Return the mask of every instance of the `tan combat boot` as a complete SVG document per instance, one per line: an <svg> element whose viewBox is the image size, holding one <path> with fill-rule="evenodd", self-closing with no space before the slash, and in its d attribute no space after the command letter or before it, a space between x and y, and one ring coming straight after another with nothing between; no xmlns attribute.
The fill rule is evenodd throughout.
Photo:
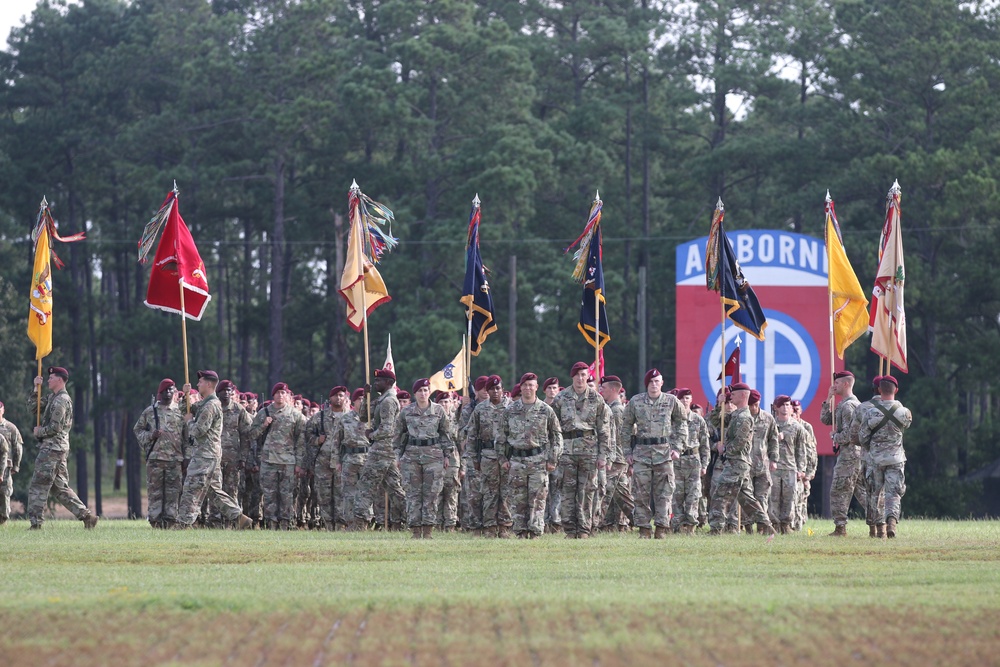
<svg viewBox="0 0 1000 667"><path fill-rule="evenodd" d="M885 529L885 533L886 537L891 539L896 537L896 531L897 521L895 517L888 517L886 523Z"/></svg>
<svg viewBox="0 0 1000 667"><path fill-rule="evenodd" d="M869 527L869 537L872 538L876 538L878 537L877 528L875 524L870 524Z"/></svg>
<svg viewBox="0 0 1000 667"><path fill-rule="evenodd" d="M242 513L236 521L236 528L240 530L248 530L253 528L253 520L249 517Z"/></svg>
<svg viewBox="0 0 1000 667"><path fill-rule="evenodd" d="M433 539L432 531L434 527L432 526L423 526L423 539Z"/></svg>
<svg viewBox="0 0 1000 667"><path fill-rule="evenodd" d="M512 537L511 532L509 527L505 526L500 526L498 532L498 538L505 539L509 539Z"/></svg>
<svg viewBox="0 0 1000 667"><path fill-rule="evenodd" d="M877 538L886 538L886 526L884 523L876 524L876 534Z"/></svg>
<svg viewBox="0 0 1000 667"><path fill-rule="evenodd" d="M758 530L757 531L759 535L775 536L776 532L773 526L769 524L763 523L757 523Z"/></svg>
<svg viewBox="0 0 1000 667"><path fill-rule="evenodd" d="M654 539L665 539L667 532L667 527L655 526Z"/></svg>
<svg viewBox="0 0 1000 667"><path fill-rule="evenodd" d="M836 525L834 532L830 533L829 536L838 537L846 537L847 533L846 526L840 525Z"/></svg>
<svg viewBox="0 0 1000 667"><path fill-rule="evenodd" d="M82 519L83 524L85 529L93 529L97 524L98 520L98 516L92 512Z"/></svg>
<svg viewBox="0 0 1000 667"><path fill-rule="evenodd" d="M747 524L743 525L743 531L748 535L752 535L754 532L752 523Z"/></svg>
<svg viewBox="0 0 1000 667"><path fill-rule="evenodd" d="M640 527L639 530L639 537L642 539L651 539L652 536L650 528Z"/></svg>

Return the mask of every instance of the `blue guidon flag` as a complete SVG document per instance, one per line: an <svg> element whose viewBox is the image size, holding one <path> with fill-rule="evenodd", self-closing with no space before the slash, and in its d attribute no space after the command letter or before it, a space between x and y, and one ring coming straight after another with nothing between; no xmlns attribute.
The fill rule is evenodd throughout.
<svg viewBox="0 0 1000 667"><path fill-rule="evenodd" d="M480 202L477 194L473 202L468 231L466 262L466 271L463 289L463 295L460 300L465 306L467 315L471 320L470 354L478 356L487 337L497 330L494 313L494 307L487 276L487 270L482 261L479 244Z"/></svg>
<svg viewBox="0 0 1000 667"><path fill-rule="evenodd" d="M745 278L737 260L734 250L725 232L723 223L724 215L724 207L720 197L713 218L707 246L705 263L707 288L719 293L725 308L725 315L737 326L761 341L765 339L764 331L767 326L766 317L750 284Z"/></svg>
<svg viewBox="0 0 1000 667"><path fill-rule="evenodd" d="M579 243L579 247L574 256L577 262L573 275L574 280L584 285L578 329L590 345L602 349L610 339L604 292L605 288L602 261L602 234L600 224L603 203L598 193L595 197L583 234L566 250L567 252Z"/></svg>

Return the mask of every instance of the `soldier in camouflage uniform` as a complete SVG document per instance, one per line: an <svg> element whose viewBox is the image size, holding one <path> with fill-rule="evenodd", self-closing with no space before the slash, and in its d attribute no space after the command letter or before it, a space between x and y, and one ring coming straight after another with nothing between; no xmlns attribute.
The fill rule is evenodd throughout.
<svg viewBox="0 0 1000 667"><path fill-rule="evenodd" d="M751 521L757 524L758 533L771 535L775 533L767 514L753 495L750 478L751 457L750 453L754 431L754 419L748 407L751 388L743 382L731 385L731 412L725 416L725 441L718 444L718 452L726 457L720 471L716 472L718 482L712 499L709 522L711 526L711 534L718 535L726 528L727 520L726 508L731 507L737 501L745 508Z"/></svg>
<svg viewBox="0 0 1000 667"><path fill-rule="evenodd" d="M508 481L510 465L504 468L505 459L497 448L502 436L502 424L504 411L512 402L505 396L500 376L492 375L487 379L486 386L488 400L479 403L472 414L467 433L469 446L473 451L474 469L479 473L480 483L479 495L482 505L482 528L484 536L508 538L513 521L508 499L501 494Z"/></svg>
<svg viewBox="0 0 1000 667"><path fill-rule="evenodd" d="M393 445L393 436L400 409L395 388L395 374L389 369L377 369L374 373L374 394L371 398L371 417L370 428L365 432L372 444L359 481L358 500L355 506L355 518L360 521L364 519L369 509L374 508L375 521L385 529L395 530L401 529L405 495L401 482L400 468ZM368 401L366 396L360 415L362 421L368 421ZM385 517L385 498L389 495L393 496L393 502L389 503L389 516Z"/></svg>
<svg viewBox="0 0 1000 667"><path fill-rule="evenodd" d="M153 528L171 529L177 520L180 499L183 488L183 469L187 440L186 426L181 412L172 399L177 390L174 381L168 378L159 383L157 394L157 402L145 409L140 415L132 430L142 450L146 464L147 494L147 518Z"/></svg>
<svg viewBox="0 0 1000 667"><path fill-rule="evenodd" d="M793 528L800 531L808 519L808 502L811 492L811 482L814 478L818 465L817 443L812 425L801 417L802 413L801 401L792 400L793 417L802 425L806 432L806 470L801 479L798 491Z"/></svg>
<svg viewBox="0 0 1000 667"><path fill-rule="evenodd" d="M239 504L244 494L246 464L250 456L250 442L249 433L252 423L252 419L240 402L235 400L236 388L230 380L222 380L217 387L217 392L223 412L222 455L221 461L222 489ZM213 507L209 515L209 524L215 526L222 525L224 521L217 507Z"/></svg>
<svg viewBox="0 0 1000 667"><path fill-rule="evenodd" d="M901 509L901 498L906 491L904 470L906 458L903 446L903 432L912 424L912 414L895 397L898 390L898 381L890 374L880 379L880 396L871 400L872 407L861 416L858 435L860 442L868 444L870 452L872 487L869 497L869 512L875 513L879 494L884 493L884 520L886 537L894 539Z"/></svg>
<svg viewBox="0 0 1000 667"><path fill-rule="evenodd" d="M771 471L776 468L775 462L778 452L778 431L773 417L769 412L760 410L760 392L752 390L749 400L748 407L754 419L754 434L751 449L751 464L750 477L753 494L765 512L769 514L769 501L772 484ZM743 528L747 534L752 534L754 525L747 520L748 513L743 509Z"/></svg>
<svg viewBox="0 0 1000 667"><path fill-rule="evenodd" d="M861 424L865 419L869 410L875 410L872 401L880 396L880 384L883 376L875 376L872 383L872 389L874 396L870 399L860 403L855 410L850 429L849 435L851 443L859 448L861 455L861 476L865 484L865 493L867 500L865 507L866 515L866 522L869 527L869 538L886 538L884 519L884 494L878 494L876 498L872 499L874 479L871 474L873 468L869 443L864 443L859 440L859 433Z"/></svg>
<svg viewBox="0 0 1000 667"><path fill-rule="evenodd" d="M607 488L603 498L598 523L604 530L626 532L635 508L628 472L629 468L619 435L622 425L625 409L621 399L622 382L617 376L609 375L601 378L600 392L611 412L611 425L609 467L606 477Z"/></svg>
<svg viewBox="0 0 1000 667"><path fill-rule="evenodd" d="M450 452L448 465L442 473L442 492L440 496L437 517L437 527L444 532L454 532L458 519L459 498L461 486L461 459L458 447L454 446ZM452 444L458 442L457 411L459 400L457 393L448 391L441 393L436 402L444 411L448 419L448 428Z"/></svg>
<svg viewBox="0 0 1000 667"><path fill-rule="evenodd" d="M247 456L244 466L244 494L240 501L240 505L244 508L244 512L254 520L255 526L262 527L263 521L262 492L260 486L260 444L257 439L250 438L248 433L248 447ZM257 395L251 392L247 392L247 413L252 423L258 411L258 402Z"/></svg>
<svg viewBox="0 0 1000 667"><path fill-rule="evenodd" d="M328 531L335 531L337 527L346 528L353 520L353 496L349 505L344 497L341 470L341 461L335 438L340 420L349 412L347 386L340 385L332 388L329 395L329 404L307 420L304 432L306 466L312 468L314 485L317 496L317 509L324 528ZM358 433L363 440L362 448L367 452L368 442L364 434L365 425L356 419L357 428L351 434ZM355 446L353 442L349 446Z"/></svg>
<svg viewBox="0 0 1000 667"><path fill-rule="evenodd" d="M468 439L468 430L473 412L478 405L489 400L489 396L486 386L490 376L479 376L474 382L474 399L463 406L460 413L458 425L458 433L459 441L462 445L462 470L464 474L462 488L462 529L476 536L482 536L483 520L483 505L482 501L480 472L476 464L477 455L474 444Z"/></svg>
<svg viewBox="0 0 1000 667"><path fill-rule="evenodd" d="M362 389L354 392L352 407L338 420L333 436L332 463L336 465L336 469L340 475L343 501L341 507L343 511L338 513L338 520L349 529L358 530L366 530L372 516L372 507L368 507L363 519L359 521L355 520L355 509L358 504L360 478L368 457L370 442L366 434L367 424L360 419L359 409L364 396Z"/></svg>
<svg viewBox="0 0 1000 667"><path fill-rule="evenodd" d="M0 480L4 480L10 473L9 472L12 467L11 462L11 448L8 438L2 433L0 433ZM9 503L9 498L0 498L0 510L3 510L2 501L6 500L6 510L4 514L0 515L0 525L5 524L9 519L10 514Z"/></svg>
<svg viewBox="0 0 1000 667"><path fill-rule="evenodd" d="M224 517L241 529L253 528L253 521L243 513L236 501L222 490L221 465L221 442L223 426L223 418L221 404L215 392L219 379L216 372L210 370L198 371L198 393L201 398L183 417L187 425L187 433L190 438L190 449L186 453L190 457L174 529L190 528L197 517L203 501L207 497L212 504L219 507ZM190 384L183 387L185 395L189 395Z"/></svg>
<svg viewBox="0 0 1000 667"><path fill-rule="evenodd" d="M28 491L27 515L33 529L41 529L44 519L44 512L50 491L53 497L73 513L89 529L96 525L98 518L80 500L68 483L68 473L66 463L70 447L69 437L73 422L73 404L65 387L69 377L68 371L60 367L49 367L47 384L52 394L41 398L42 409L41 424L32 430L40 445ZM34 380L35 391L29 394L27 402L33 412L36 408L43 377L37 376Z"/></svg>
<svg viewBox="0 0 1000 667"><path fill-rule="evenodd" d="M252 439L264 438L260 454L260 476L264 507L264 518L273 530L289 530L295 519L293 501L296 480L303 476L305 418L300 409L296 409L291 399L292 395L287 383L279 382L272 389L272 404L256 414L250 433Z"/></svg>
<svg viewBox="0 0 1000 667"><path fill-rule="evenodd" d="M11 422L5 419L5 405L0 401L0 433L8 442L10 448L8 465L6 471L0 478L0 526L11 517L11 507L10 503L13 492L13 475L19 472L23 451L23 439L17 427Z"/></svg>
<svg viewBox="0 0 1000 667"><path fill-rule="evenodd" d="M504 410L501 416L497 441L498 459L508 473L502 492L512 512L513 531L522 539L535 539L545 531L545 501L548 485L548 473L556 468L562 445L560 425L552 408L537 396L538 380L534 373L525 373L521 379L521 396Z"/></svg>
<svg viewBox="0 0 1000 667"><path fill-rule="evenodd" d="M595 389L588 387L589 366L583 362L576 362L571 369L572 384L557 395L552 406L560 425L563 439L563 449L558 463L562 476L561 524L567 538L585 539L590 537L593 511L592 507L597 487L597 469L605 466L610 447L610 409Z"/></svg>
<svg viewBox="0 0 1000 667"><path fill-rule="evenodd" d="M848 512L852 496L857 498L862 507L867 507L867 496L864 489L864 481L861 475L861 456L860 447L852 441L850 432L855 412L860 402L853 392L855 380L854 375L849 371L839 371L834 373L834 380L827 397L821 408L821 423L834 426L832 433L833 449L837 457L830 492L830 502L835 528L831 536L847 536ZM835 410L831 409L835 395L841 399Z"/></svg>
<svg viewBox="0 0 1000 667"><path fill-rule="evenodd" d="M671 527L675 532L691 535L698 524L699 505L701 498L702 484L701 480L707 469L709 461L708 427L703 417L694 410L692 391L687 388L679 388L675 394L684 407L688 409L687 442L682 446L679 459L674 463L675 481L675 488L672 502L673 512Z"/></svg>
<svg viewBox="0 0 1000 667"><path fill-rule="evenodd" d="M545 520L548 532L557 533L562 531L561 516L561 498L562 472L558 464L554 470L549 472L548 496L546 502ZM551 407L561 388L557 377L551 377L546 379L542 385L544 396L544 402Z"/></svg>
<svg viewBox="0 0 1000 667"><path fill-rule="evenodd" d="M646 392L633 396L625 410L619 441L623 449L628 451L628 461L633 470L633 485L635 501L634 522L639 528L641 538L653 537L651 523L655 521L655 538L662 539L667 535L670 524L671 506L675 483L673 462L679 458L688 441L688 412L676 396L662 391L663 377L657 369L650 369L644 377ZM635 426L634 446L627 438Z"/></svg>
<svg viewBox="0 0 1000 667"><path fill-rule="evenodd" d="M772 473L772 486L769 511L772 520L782 534L786 534L792 529L797 501L798 483L805 474L807 464L806 455L806 440L808 436L800 422L794 419L790 396L782 395L775 398L773 404L776 414L776 425L778 432L778 448Z"/></svg>
<svg viewBox="0 0 1000 667"><path fill-rule="evenodd" d="M406 491L408 525L412 532L412 537L429 539L437 519L438 507L443 484L443 474L449 466L454 449L448 417L441 406L430 402L430 379L423 378L416 381L411 390L415 402L400 412L394 428L393 444L399 457Z"/></svg>

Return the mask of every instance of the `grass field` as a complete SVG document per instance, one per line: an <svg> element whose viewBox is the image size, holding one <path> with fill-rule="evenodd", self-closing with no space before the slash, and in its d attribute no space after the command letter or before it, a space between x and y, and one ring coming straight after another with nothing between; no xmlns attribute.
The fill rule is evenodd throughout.
<svg viewBox="0 0 1000 667"><path fill-rule="evenodd" d="M0 665L566 665L848 665L1000 665L1000 522L905 521L895 541L872 541L856 522L847 539L827 538L831 523L812 520L807 532L766 541L756 536L676 537L661 541L640 541L634 536L601 535L585 542L551 535L534 541L476 539L459 534L412 542L406 534L206 531L160 532L139 521L104 521L91 533L74 521L49 521L42 532L28 531L26 521L12 522L0 528Z"/></svg>

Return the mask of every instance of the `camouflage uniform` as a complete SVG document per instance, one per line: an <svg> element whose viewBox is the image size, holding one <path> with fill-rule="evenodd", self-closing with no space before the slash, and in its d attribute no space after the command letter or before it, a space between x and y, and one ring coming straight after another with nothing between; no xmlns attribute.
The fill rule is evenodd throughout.
<svg viewBox="0 0 1000 667"><path fill-rule="evenodd" d="M463 444L461 465L464 476L462 482L462 528L467 531L474 531L481 530L483 526L483 507L481 489L481 476L475 465L477 456L473 444L468 441L468 428L474 409L480 404L487 401L471 401L462 407L458 423L459 441Z"/></svg>
<svg viewBox="0 0 1000 667"><path fill-rule="evenodd" d="M571 385L559 393L553 400L552 407L559 422L563 440L563 448L559 461L562 477L561 522L567 536L589 536L592 526L592 507L597 486L597 468L604 465L610 448L610 410L598 392L588 387L579 396Z"/></svg>
<svg viewBox="0 0 1000 667"><path fill-rule="evenodd" d="M177 523L189 525L193 524L206 497L221 510L223 517L234 522L242 516L242 510L233 498L223 491L220 466L223 423L222 407L217 395L213 393L194 404L191 409L193 419L188 424L188 433L191 445L187 453L190 457L178 511Z"/></svg>
<svg viewBox="0 0 1000 667"><path fill-rule="evenodd" d="M606 477L607 491L604 496L600 514L602 526L610 529L616 526L627 526L633 515L635 508L635 502L632 494L627 460L621 443L622 439L620 435L624 418L625 406L617 399L609 405L611 416L610 453L611 468Z"/></svg>
<svg viewBox="0 0 1000 667"><path fill-rule="evenodd" d="M146 463L147 495L147 515L150 525L159 528L169 528L177 521L179 505L184 483L182 467L184 462L188 439L186 426L181 410L171 401L166 405L160 403L147 407L140 415L132 430L142 450ZM160 430L159 437L154 438L153 433Z"/></svg>
<svg viewBox="0 0 1000 667"><path fill-rule="evenodd" d="M635 526L649 530L653 521L658 529L668 528L670 524L671 506L675 484L672 451L679 456L688 444L688 411L674 395L663 392L654 400L646 392L636 395L630 400L625 410L619 442L624 451L628 447L633 463L633 479L635 503ZM636 428L634 446L629 443L628 434L632 433L633 424Z"/></svg>
<svg viewBox="0 0 1000 667"><path fill-rule="evenodd" d="M778 443L776 421L770 413L760 409L755 417L754 434L751 450L751 462L750 478L753 494L765 512L769 514L769 504L772 481L769 463L777 459L778 449ZM748 533L752 531L752 526L744 511L742 523Z"/></svg>
<svg viewBox="0 0 1000 667"><path fill-rule="evenodd" d="M44 512L50 492L54 498L72 512L77 519L83 521L91 518L91 513L68 483L67 461L70 444L69 436L73 423L73 403L65 388L58 392L42 398L41 434L37 436L39 443L39 449L35 462L34 471L28 489L28 500L26 512L32 526L40 527L44 521ZM27 402L32 410L36 410L37 392L30 392Z"/></svg>
<svg viewBox="0 0 1000 667"><path fill-rule="evenodd" d="M532 404L524 404L520 399L510 404L501 414L501 421L498 425L497 445L501 450L496 454L499 466L509 461L509 473L502 491L507 504L511 509L513 531L522 536L540 536L545 530L545 502L548 486L547 465L555 465L559 461L562 448L562 435L556 415L552 408L542 400L538 399Z"/></svg>
<svg viewBox="0 0 1000 667"><path fill-rule="evenodd" d="M437 517L437 525L441 528L448 531L453 530L458 522L458 511L460 490L461 486L460 477L461 461L458 447L454 446L448 455L449 464L447 469L442 470L442 491L440 496ZM456 425L449 411L445 410L450 441L454 444L458 441Z"/></svg>
<svg viewBox="0 0 1000 667"><path fill-rule="evenodd" d="M850 394L837 405L835 412L831 410L828 402L823 403L821 409L821 422L826 425L834 425L834 413L836 417L832 438L835 450L838 450L830 492L831 512L836 526L846 526L851 498L856 497L861 507L867 508L867 496L863 477L861 475L861 449L851 437L851 425L860 401L854 394Z"/></svg>
<svg viewBox="0 0 1000 667"><path fill-rule="evenodd" d="M355 509L358 503L360 477L368 457L370 442L365 434L367 426L360 418L357 412L349 410L337 421L333 436L333 446L330 452L330 467L341 466L340 481L342 500L338 507L337 520L344 525L350 525L355 518ZM372 516L372 509L369 505L362 520L366 525ZM324 461L324 450L321 450L320 457L317 461L317 470ZM321 492L321 502L324 497ZM317 472L317 481L320 478Z"/></svg>
<svg viewBox="0 0 1000 667"><path fill-rule="evenodd" d="M248 441L248 448L244 466L244 493L239 502L244 509L244 513L254 520L255 525L260 526L263 520L262 493L260 486L260 444L257 439L251 438L248 431L247 437ZM257 413L248 409L247 414L252 423Z"/></svg>
<svg viewBox="0 0 1000 667"><path fill-rule="evenodd" d="M375 520L384 527L401 525L406 496L401 483L400 469L393 446L393 436L400 409L393 386L372 403L371 446L359 480L357 500L354 509L355 520L365 521L369 511L374 510ZM393 497L389 510L389 517L385 517L383 492ZM360 417L361 421L367 421L367 400L362 403Z"/></svg>
<svg viewBox="0 0 1000 667"><path fill-rule="evenodd" d="M806 463L805 478L797 484L797 501L793 526L795 530L800 530L805 524L808 519L808 502L811 492L811 480L814 476L818 467L817 443L812 425L799 417L798 421L806 432Z"/></svg>
<svg viewBox="0 0 1000 667"><path fill-rule="evenodd" d="M726 528L727 521L726 508L732 507L737 500L744 507L751 522L762 524L770 528L771 524L764 510L753 495L749 477L751 462L751 451L755 421L748 407L741 407L725 417L726 432L724 452L725 461L720 470L715 472L718 481L712 500L709 521L713 533L719 533Z"/></svg>
<svg viewBox="0 0 1000 667"><path fill-rule="evenodd" d="M23 452L23 440L20 432L14 424L0 417L0 433L7 441L10 448L8 465L4 474L0 476L0 520L10 519L11 511L10 503L13 492L13 475L19 471Z"/></svg>
<svg viewBox="0 0 1000 667"><path fill-rule="evenodd" d="M672 502L674 515L671 520L671 527L676 530L683 526L688 526L693 529L698 523L699 507L702 494L701 471L707 469L710 459L708 437L708 427L703 417L693 411L688 413L688 426L687 441L681 451L681 457L674 463L675 475L675 488Z"/></svg>
<svg viewBox="0 0 1000 667"><path fill-rule="evenodd" d="M772 475L773 482L770 499L769 512L772 523L791 526L794 520L797 502L796 497L798 491L797 478L799 473L804 473L806 469L806 443L807 435L800 421L791 418L786 421L776 420L778 445L777 456L774 460L776 468Z"/></svg>
<svg viewBox="0 0 1000 667"><path fill-rule="evenodd" d="M881 524L884 525L884 493L876 494L874 489L873 466L871 459L870 443L860 442L859 433L861 424L871 410L876 410L870 400L860 403L855 410L849 433L850 442L859 447L861 462L861 476L865 486L866 503L865 507L866 517L866 523L871 527L877 527Z"/></svg>
<svg viewBox="0 0 1000 667"><path fill-rule="evenodd" d="M317 498L317 511L320 519L327 530L334 530L338 522L345 527L353 518L353 497L350 505L346 505L343 490L341 476L336 469L340 458L335 455L336 445L334 441L339 423L348 412L336 412L330 407L326 407L308 419L304 431L304 439L305 465L312 469L314 486ZM368 442L364 435L365 425L354 417L364 442L362 446L367 452Z"/></svg>
<svg viewBox="0 0 1000 667"><path fill-rule="evenodd" d="M912 424L912 416L909 410L896 400L886 400L876 397L871 400L872 407L861 416L858 435L860 442L869 444L871 468L872 491L869 497L869 512L875 514L878 495L884 492L884 514L879 523L889 523L889 519L896 521L900 518L901 498L906 491L904 470L906 458L903 446L903 432Z"/></svg>
<svg viewBox="0 0 1000 667"><path fill-rule="evenodd" d="M233 399L229 405L223 408L222 456L221 461L222 489L239 504L245 490L245 472L250 446L249 432L252 424L252 419L243 406ZM214 506L210 513L209 522L213 525L221 525L222 519L219 509Z"/></svg>
<svg viewBox="0 0 1000 667"><path fill-rule="evenodd" d="M443 486L444 461L453 457L454 449L448 417L440 405L432 403L422 410L415 401L401 411L394 427L393 444L400 458L406 490L407 519L409 528L432 527L437 523L438 506Z"/></svg>
<svg viewBox="0 0 1000 667"><path fill-rule="evenodd" d="M4 480L8 475L9 471L12 467L11 460L11 446L6 436L0 433L0 480ZM10 517L9 499L5 495L0 501L0 512L4 512L0 516L0 525L4 524Z"/></svg>
<svg viewBox="0 0 1000 667"><path fill-rule="evenodd" d="M291 404L277 410L273 404L256 415L249 436L254 439L265 437L260 454L260 477L264 508L264 519L270 522L272 528L288 529L294 520L295 467L303 464L305 456L304 446L305 416ZM264 423L267 416L272 417L272 422L268 427Z"/></svg>
<svg viewBox="0 0 1000 667"><path fill-rule="evenodd" d="M508 483L508 471L503 468L504 460L496 445L501 441L504 416L504 412L511 403L508 397L502 397L497 406L488 400L480 402L472 413L467 434L469 446L473 451L473 461L480 470L481 483L479 492L482 510L482 527L496 533L497 527L510 527L512 523L511 509L506 498L502 497L502 490Z"/></svg>

